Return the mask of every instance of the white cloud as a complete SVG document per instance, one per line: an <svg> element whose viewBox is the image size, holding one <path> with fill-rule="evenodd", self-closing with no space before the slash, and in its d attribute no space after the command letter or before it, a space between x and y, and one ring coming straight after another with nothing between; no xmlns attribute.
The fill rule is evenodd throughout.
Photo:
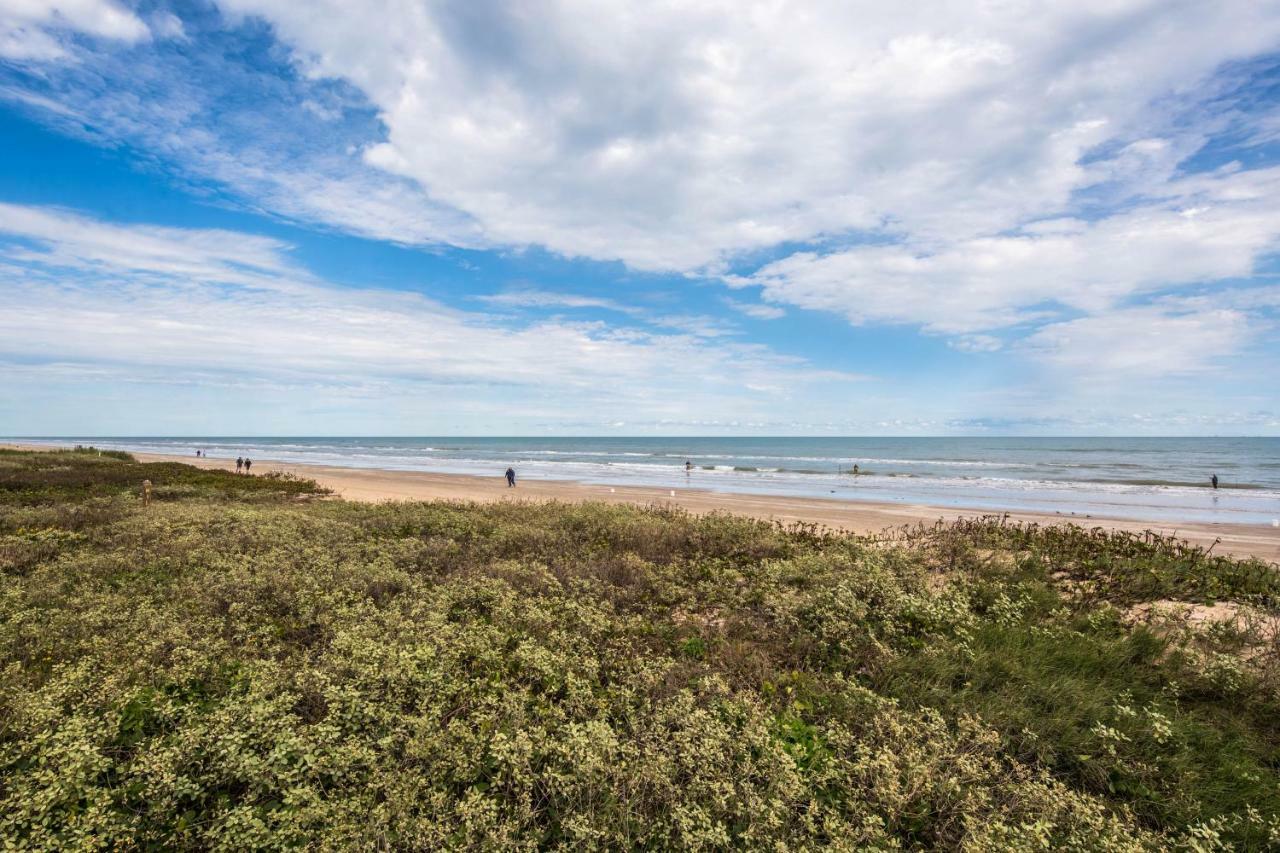
<svg viewBox="0 0 1280 853"><path fill-rule="evenodd" d="M12 260L33 261L47 266L74 267L88 271L106 267L123 272L158 274L176 282L187 276L204 281L274 287L290 280L283 276L299 274L282 256L287 246L279 241L255 235L212 229L184 229L145 225L128 226L106 223L65 210L0 203L0 233L32 242L30 247L13 246L3 254Z"/></svg>
<svg viewBox="0 0 1280 853"><path fill-rule="evenodd" d="M1056 368L1066 370L1077 380L1094 381L1111 379L1127 383L1136 377L1158 377L1205 373L1253 341L1255 326L1243 312L1225 309L1177 314L1157 305L1123 310L1046 326L1027 338L1020 346L1024 351Z"/></svg>
<svg viewBox="0 0 1280 853"><path fill-rule="evenodd" d="M531 288L523 288L475 298L480 301L501 307L524 308L602 309L623 314L655 326L703 338L712 338L738 334L738 328L725 319L704 315L658 314L637 306L629 305L607 298L552 292Z"/></svg>
<svg viewBox="0 0 1280 853"><path fill-rule="evenodd" d="M612 299L546 291L533 288L521 288L500 293L476 297L477 300L496 306L518 308L557 308L580 309L596 308L631 314L637 313L637 309L622 304Z"/></svg>
<svg viewBox="0 0 1280 853"><path fill-rule="evenodd" d="M748 344L708 345L696 336L551 320L519 325L496 324L481 314L456 311L411 293L334 288L295 267L278 241L230 232L112 225L64 211L0 205L0 233L11 239L0 247L0 354L12 361L103 366L145 381L263 382L376 389L378 396L414 393L413 388L467 386L467 406L490 407L496 394L521 413L638 412L649 418L686 417L704 410L753 413L814 387L851 378Z"/></svg>
<svg viewBox="0 0 1280 853"><path fill-rule="evenodd" d="M265 18L304 74L276 76L273 61L255 63L196 29L181 52L158 44L117 54L96 43L63 65L8 79L0 95L44 111L69 132L128 142L183 176L218 184L257 210L408 244L442 243L479 248L536 244L570 256L623 260L633 267L718 275L766 256L777 260L728 283L761 288L762 302L725 300L745 316L772 320L790 306L834 312L856 323L901 324L948 336L955 349L1034 355L1032 362L1087 375L1099 364L1152 376L1159 363L1128 352L1107 318L1122 316L1135 325L1134 339L1190 328L1191 317L1211 317L1240 336L1197 335L1204 348L1164 362L1173 375L1207 370L1252 336L1272 304L1223 290L1221 280L1253 274L1280 234L1280 169L1178 171L1226 120L1219 112L1224 65L1264 55L1280 45L1280 17L1272 4L1235 0L1212 4L1095 0L1069 4L884 4L871 8L836 2L676 2L658 6L542 0L517 5L492 2L217 0L225 13ZM616 310L632 323L626 328L554 321L511 329L423 302L364 302L285 268L287 246L249 240L234 257L218 248L233 235L129 227L111 235L65 212L0 209L12 232L37 244L7 255L53 298L69 286L49 270L107 264L120 278L106 294L79 294L85 304L138 291L142 316L158 315L184 275L216 305L209 283L263 290L261 311L291 314L291 287L316 295L321 305L395 329L394 311L408 312L411 340L458 323L455 350L418 354L433 366L452 365L451 352L481 352L469 365L488 377L539 369L550 383L574 384L553 366L575 350L587 377L621 396L622 368L600 368L601 356L675 374L695 399L699 371L726 373L720 388L793 388L798 365L740 344L711 348L705 338L734 332L732 325L670 308L667 317L608 298L534 292L497 294L489 306ZM124 44L144 42L147 28L119 5L81 0L88 13L71 25L70 5L0 0L0 21L17 21L31 50L53 57L71 49L71 29ZM1172 289L1196 286L1200 303L1134 308ZM156 37L185 38L181 22L160 12L147 18ZM400 363L376 340L359 344L378 364ZM253 352L268 364L290 364L292 350ZM322 309L327 331L342 341L345 327ZM74 246L55 232L63 224L81 234ZM776 377L747 376L738 359ZM168 277L167 292L139 281ZM461 366L438 374L462 382ZM364 364L353 350L340 363Z"/></svg>
<svg viewBox="0 0 1280 853"><path fill-rule="evenodd" d="M565 254L622 259L637 267L691 270L716 264L736 252L856 230L886 230L921 242L974 239L1063 211L1075 191L1103 182L1159 180L1199 140L1199 130L1173 129L1167 112L1223 63L1274 49L1280 36L1280 16L1255 1L1173 5L1147 0L1044 4L1017 1L993 6L940 3L900 4L685 2L662 6L573 2L420 4L391 0L354 5L336 0L307 4L269 0L220 0L222 8L270 20L308 75L348 80L373 100L388 130L387 141L367 148L366 161L417 182L433 199L468 214L494 244L542 244ZM1105 142L1122 144L1112 159L1086 164L1082 156Z"/></svg>
<svg viewBox="0 0 1280 853"><path fill-rule="evenodd" d="M699 337L706 338L715 338L738 334L739 330L732 322L721 318L705 315L693 315L670 314L659 316L651 321L657 325Z"/></svg>
<svg viewBox="0 0 1280 853"><path fill-rule="evenodd" d="M48 61L62 58L68 55L60 34L68 31L126 42L135 42L148 38L149 32L145 24L129 10L110 0L0 0L0 58L16 61Z"/></svg>
<svg viewBox="0 0 1280 853"><path fill-rule="evenodd" d="M998 338L990 335L976 334L974 335L965 335L948 341L948 346L961 352L978 353L996 352L1003 348L1003 342Z"/></svg>
<svg viewBox="0 0 1280 853"><path fill-rule="evenodd" d="M738 286L759 285L770 300L841 313L856 323L871 322L917 324L937 333L963 333L1008 326L1043 317L1060 306L1091 313L1107 311L1138 293L1252 274L1257 258L1274 248L1280 235L1280 168L1183 178L1166 184L1165 197L1090 223L1077 220L1041 221L1018 233L958 240L936 248L907 244L862 246L826 254L802 251L767 265L748 278L732 280Z"/></svg>
<svg viewBox="0 0 1280 853"><path fill-rule="evenodd" d="M759 303L747 302L728 298L724 298L722 302L731 308L754 319L768 320L779 319L786 316L786 311L778 306Z"/></svg>
<svg viewBox="0 0 1280 853"><path fill-rule="evenodd" d="M222 194L251 209L284 218L332 226L357 235L417 245L441 243L477 247L486 244L475 223L465 213L435 202L415 183L361 164L360 149L379 128L361 95L340 85L286 79L244 57L249 50L188 36L180 19L167 12L149 18L157 36L185 42L182 51L148 47L126 51L78 48L64 56L66 61L41 65L37 74L8 75L9 84L0 86L0 98L27 108L65 134L112 146L123 143L146 152L148 165L168 170L179 182L230 189Z"/></svg>
<svg viewBox="0 0 1280 853"><path fill-rule="evenodd" d="M186 37L185 28L180 18L171 12L161 11L151 16L149 26L151 33L157 37L185 41Z"/></svg>

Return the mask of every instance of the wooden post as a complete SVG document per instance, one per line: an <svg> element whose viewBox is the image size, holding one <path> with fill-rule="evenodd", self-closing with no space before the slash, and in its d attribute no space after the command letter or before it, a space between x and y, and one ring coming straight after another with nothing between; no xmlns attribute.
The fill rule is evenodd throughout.
<svg viewBox="0 0 1280 853"><path fill-rule="evenodd" d="M143 481L142 485L143 493L143 500L144 506L148 506L151 502L151 494L152 484L149 479Z"/></svg>

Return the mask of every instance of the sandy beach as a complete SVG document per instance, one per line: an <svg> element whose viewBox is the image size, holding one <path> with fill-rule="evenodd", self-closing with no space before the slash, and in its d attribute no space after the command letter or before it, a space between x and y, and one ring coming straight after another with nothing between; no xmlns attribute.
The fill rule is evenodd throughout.
<svg viewBox="0 0 1280 853"><path fill-rule="evenodd" d="M788 522L801 521L859 533L877 533L896 527L993 514L987 510L947 508L916 504L882 503L718 492L696 489L668 489L588 484L572 481L522 480L515 489L508 489L500 474L487 478L463 475L299 464L263 459L254 461L253 473L286 472L314 479L344 499L369 502L435 500L482 501L551 500L569 502L590 500L621 503L674 505L695 513L728 512L760 519ZM1175 536L1206 547L1214 545L1214 552L1256 557L1280 564L1280 529L1259 525L1153 521L1080 515L1009 512L1010 519L1043 524L1068 523L1136 532L1148 531ZM234 460L160 454L134 453L141 461L177 461L203 468L234 470ZM50 446L3 444L13 449L50 450Z"/></svg>

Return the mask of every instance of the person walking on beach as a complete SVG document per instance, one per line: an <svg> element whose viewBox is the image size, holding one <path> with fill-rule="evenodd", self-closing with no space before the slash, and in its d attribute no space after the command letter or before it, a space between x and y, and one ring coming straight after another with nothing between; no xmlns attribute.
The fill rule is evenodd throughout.
<svg viewBox="0 0 1280 853"><path fill-rule="evenodd" d="M248 474L250 473L251 459L246 457L244 460L244 465L245 473Z"/></svg>
<svg viewBox="0 0 1280 853"><path fill-rule="evenodd" d="M1212 488L1216 491L1219 487L1219 479L1216 473L1212 475L1211 480Z"/></svg>
<svg viewBox="0 0 1280 853"><path fill-rule="evenodd" d="M238 457L236 461L236 472L241 473L244 464L244 460L242 457Z"/></svg>
<svg viewBox="0 0 1280 853"><path fill-rule="evenodd" d="M505 477L509 488L515 487L516 483L516 475L514 469L509 466L505 473Z"/></svg>

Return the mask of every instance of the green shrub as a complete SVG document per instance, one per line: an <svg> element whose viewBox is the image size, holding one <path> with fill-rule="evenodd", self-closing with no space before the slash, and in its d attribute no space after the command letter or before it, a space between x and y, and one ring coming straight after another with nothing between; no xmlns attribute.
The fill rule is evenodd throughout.
<svg viewBox="0 0 1280 853"><path fill-rule="evenodd" d="M1159 567L1161 592L1202 590L1201 554L1164 543L1114 542L1093 534L983 523L921 532L894 543L734 518L611 505L417 503L366 505L312 500L314 484L152 466L88 454L6 454L0 464L0 837L7 847L136 849L293 847L484 848L1202 849L1263 848L1280 845L1276 668L1266 648L1243 655L1207 632L1191 645L1132 622L1123 608L1139 586L1101 583L1087 597L1073 584L1129 574L1130 560ZM1264 602L1272 581L1228 560L1225 588ZM144 511L130 490L145 471L163 497Z"/></svg>

